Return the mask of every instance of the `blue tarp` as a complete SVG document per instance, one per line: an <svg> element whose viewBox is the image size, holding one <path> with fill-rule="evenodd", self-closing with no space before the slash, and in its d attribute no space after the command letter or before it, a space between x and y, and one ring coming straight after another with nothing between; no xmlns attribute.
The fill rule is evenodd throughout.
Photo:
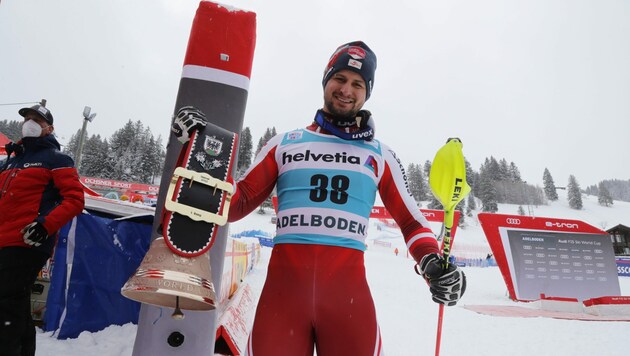
<svg viewBox="0 0 630 356"><path fill-rule="evenodd" d="M83 331L95 332L103 329L112 324L122 325L130 322L137 323L140 304L123 297L120 292L122 286L138 267L149 247L151 234L151 224L129 221L120 221L86 214L82 214L62 228L54 255L54 260L44 322L44 331L57 330L56 335L59 339L76 338Z"/></svg>
<svg viewBox="0 0 630 356"><path fill-rule="evenodd" d="M262 230L247 230L236 234L232 234L232 237L238 238L239 237L262 237L273 238L273 234L270 233Z"/></svg>
<svg viewBox="0 0 630 356"><path fill-rule="evenodd" d="M273 234L266 232L262 230L247 230L230 236L236 238L245 237L249 237L258 238L260 242L261 246L270 247L274 246L273 238Z"/></svg>

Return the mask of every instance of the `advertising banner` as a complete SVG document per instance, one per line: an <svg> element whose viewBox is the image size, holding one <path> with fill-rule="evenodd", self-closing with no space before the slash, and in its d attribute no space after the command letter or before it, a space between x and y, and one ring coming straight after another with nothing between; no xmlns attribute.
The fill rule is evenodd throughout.
<svg viewBox="0 0 630 356"><path fill-rule="evenodd" d="M617 258L616 260L617 268L617 272L619 276L621 276L630 277L630 258Z"/></svg>
<svg viewBox="0 0 630 356"><path fill-rule="evenodd" d="M607 233L581 221L540 217L480 213L478 217L509 291L510 297L515 300L528 301L540 299L541 294L556 297L576 298L581 301L595 297L621 295L612 243Z"/></svg>
<svg viewBox="0 0 630 356"><path fill-rule="evenodd" d="M424 209L419 209L423 216L430 222L443 222L444 218L444 210ZM371 211L370 218L372 219L389 220L393 221L393 218L389 212L382 206L373 206ZM460 216L460 212L456 210L454 213L454 221L459 221ZM455 235L457 230L457 224L454 224L451 231L452 239ZM453 243L451 241L451 249ZM437 230L435 233L438 234Z"/></svg>

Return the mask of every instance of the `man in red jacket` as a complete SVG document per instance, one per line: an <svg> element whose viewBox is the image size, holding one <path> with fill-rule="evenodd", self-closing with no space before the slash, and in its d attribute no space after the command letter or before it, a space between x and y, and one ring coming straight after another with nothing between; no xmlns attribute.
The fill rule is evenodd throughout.
<svg viewBox="0 0 630 356"><path fill-rule="evenodd" d="M53 117L50 111L42 105L36 105L32 107L19 110L19 114L25 118L22 128L22 138L19 142L6 144L7 158L0 166L0 353L7 356L20 355L35 355L35 329L31 316L30 298L32 286L38 274L50 256L56 241L56 234L59 229L82 211L84 204L84 194L72 158L60 152L60 146L54 136Z"/></svg>

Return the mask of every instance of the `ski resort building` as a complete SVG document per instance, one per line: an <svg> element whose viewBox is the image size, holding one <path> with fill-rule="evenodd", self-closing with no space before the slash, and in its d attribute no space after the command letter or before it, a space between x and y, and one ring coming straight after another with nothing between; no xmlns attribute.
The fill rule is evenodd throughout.
<svg viewBox="0 0 630 356"><path fill-rule="evenodd" d="M614 250L615 256L630 256L630 227L624 226L626 225L619 224L607 230L608 234L610 235Z"/></svg>

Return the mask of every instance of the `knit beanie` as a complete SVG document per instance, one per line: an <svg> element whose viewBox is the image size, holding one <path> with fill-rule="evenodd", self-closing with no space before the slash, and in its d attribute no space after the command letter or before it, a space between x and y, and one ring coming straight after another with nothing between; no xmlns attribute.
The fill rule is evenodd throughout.
<svg viewBox="0 0 630 356"><path fill-rule="evenodd" d="M325 70L322 83L324 87L333 74L344 69L352 70L362 76L366 84L366 102L369 98L373 87L375 71L377 64L377 58L373 51L362 41L355 41L339 46L330 58Z"/></svg>

